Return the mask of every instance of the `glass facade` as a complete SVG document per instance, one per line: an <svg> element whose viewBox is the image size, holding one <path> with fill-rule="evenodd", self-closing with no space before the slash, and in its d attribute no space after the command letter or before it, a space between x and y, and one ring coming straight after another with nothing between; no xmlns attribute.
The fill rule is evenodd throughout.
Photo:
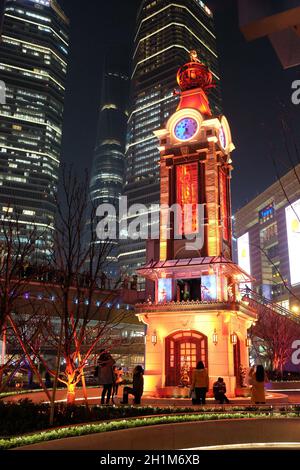
<svg viewBox="0 0 300 470"><path fill-rule="evenodd" d="M128 138L126 154L126 178L125 193L128 197L128 204L145 204L149 209L149 218L151 213L150 205L159 203L160 198L159 173L159 154L157 139L153 136L153 131L163 127L171 114L176 110L178 99L173 93L176 84L174 78L180 66L189 60L188 52L192 49L197 49L200 58L213 72L216 88L211 91L210 100L213 113L221 114L221 101L219 79L218 59L213 17L210 11L202 1L194 0L184 0L178 3L167 0L144 0L138 14L133 58L131 108L128 124ZM126 272L132 273L145 263L146 249L144 240L133 241L128 239L123 245L120 255L120 264ZM153 209L152 216L157 216L157 210Z"/></svg>
<svg viewBox="0 0 300 470"><path fill-rule="evenodd" d="M115 206L117 215L120 197L122 193L124 183L125 157L126 134L128 114L127 110L129 97L129 77L114 67L105 67L108 69L103 73L102 92L98 125L98 132L90 184L90 194L94 207L109 203ZM116 240L115 247L110 253L107 271L108 276L115 278L118 276L118 244Z"/></svg>
<svg viewBox="0 0 300 470"><path fill-rule="evenodd" d="M39 245L40 255L44 257L52 243L56 208L55 201L60 160L65 87L69 47L68 40L69 21L55 0L5 0L2 32L2 40L0 44L0 77L6 85L6 103L0 106L0 215L4 221L9 209L10 216L16 215L25 237L35 226L42 235L43 242Z"/></svg>

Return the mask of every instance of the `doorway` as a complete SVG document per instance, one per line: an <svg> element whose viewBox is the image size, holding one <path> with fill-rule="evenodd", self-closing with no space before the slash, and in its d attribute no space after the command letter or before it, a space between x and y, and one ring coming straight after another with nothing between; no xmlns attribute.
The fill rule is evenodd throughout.
<svg viewBox="0 0 300 470"><path fill-rule="evenodd" d="M166 338L165 362L166 366L166 386L186 386L190 385L192 377L192 371L200 360L204 362L205 367L208 367L207 341L207 337L204 335L196 331L181 331L173 334Z"/></svg>

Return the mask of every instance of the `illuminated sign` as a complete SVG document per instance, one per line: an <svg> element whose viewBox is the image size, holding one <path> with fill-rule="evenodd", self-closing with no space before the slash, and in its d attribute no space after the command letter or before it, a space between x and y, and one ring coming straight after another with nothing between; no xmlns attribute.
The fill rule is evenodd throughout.
<svg viewBox="0 0 300 470"><path fill-rule="evenodd" d="M223 236L224 240L228 241L229 239L229 219L228 215L227 194L227 178L226 174L222 171L221 172L220 179L221 201L221 214L222 218Z"/></svg>
<svg viewBox="0 0 300 470"><path fill-rule="evenodd" d="M243 270L249 274L251 274L250 252L249 236L248 232L243 235L243 236L239 237L237 241L238 251L238 261L239 265Z"/></svg>
<svg viewBox="0 0 300 470"><path fill-rule="evenodd" d="M172 279L167 279L163 278L165 279L159 279L158 282L158 302L160 303L164 303L172 301Z"/></svg>
<svg viewBox="0 0 300 470"><path fill-rule="evenodd" d="M186 235L198 232L197 208L198 206L198 163L189 163L191 164L178 165L176 171L176 176L177 202L180 206L182 211L182 226L179 230L179 234L181 235L185 233ZM190 219L188 211L191 207L191 217Z"/></svg>
<svg viewBox="0 0 300 470"><path fill-rule="evenodd" d="M274 204L273 202L261 210L259 212L259 222L262 224L271 219L274 217L275 207L274 209Z"/></svg>
<svg viewBox="0 0 300 470"><path fill-rule="evenodd" d="M293 286L300 283L300 264L299 260L300 256L300 199L294 203L286 208L286 223L287 229L288 247L289 255L290 277L291 285Z"/></svg>
<svg viewBox="0 0 300 470"><path fill-rule="evenodd" d="M214 275L209 275L205 276L201 276L201 300L204 301L216 301L217 299L217 289L216 276Z"/></svg>

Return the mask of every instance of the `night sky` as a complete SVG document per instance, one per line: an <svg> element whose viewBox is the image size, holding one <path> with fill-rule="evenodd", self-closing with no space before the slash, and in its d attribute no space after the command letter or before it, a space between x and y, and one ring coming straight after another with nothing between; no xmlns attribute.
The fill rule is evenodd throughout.
<svg viewBox="0 0 300 470"><path fill-rule="evenodd" d="M287 70L283 69L268 39L266 38L247 43L239 30L237 13L234 0L212 0L207 2L215 14L220 62L224 114L228 117L237 149L233 154L234 167L233 180L233 205L236 210L277 179L271 158L275 158L278 167L281 172L286 172L290 166L283 140L280 121L283 116L292 127L300 148L300 106L293 105L291 101L291 85L293 80L300 79L300 67ZM63 149L62 162L73 163L80 173L91 166L95 142L101 87L101 73L106 55L112 53L126 66L130 66L130 52L132 45L137 10L142 0L59 0L62 7L71 20L70 57L65 108ZM295 162L297 158L296 152L292 153Z"/></svg>

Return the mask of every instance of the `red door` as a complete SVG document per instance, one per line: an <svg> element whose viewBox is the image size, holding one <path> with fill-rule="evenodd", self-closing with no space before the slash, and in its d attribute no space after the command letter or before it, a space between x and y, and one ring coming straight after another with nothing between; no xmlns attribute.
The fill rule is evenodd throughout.
<svg viewBox="0 0 300 470"><path fill-rule="evenodd" d="M179 331L166 338L166 386L190 385L192 376L192 371L196 366L198 361L202 360L207 368L207 337L198 332L194 331Z"/></svg>

